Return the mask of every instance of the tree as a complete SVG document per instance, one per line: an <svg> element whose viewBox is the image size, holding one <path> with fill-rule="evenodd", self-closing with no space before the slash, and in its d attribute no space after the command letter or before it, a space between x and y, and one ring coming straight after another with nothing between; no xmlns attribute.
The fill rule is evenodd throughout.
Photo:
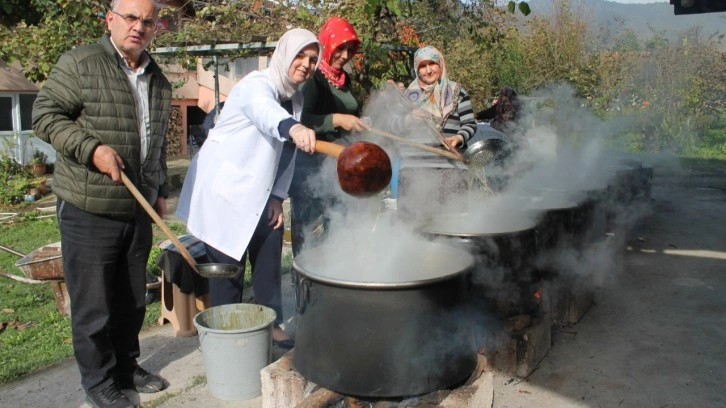
<svg viewBox="0 0 726 408"><path fill-rule="evenodd" d="M104 11L104 2L97 0L74 0L42 1L36 0L31 3L44 16L37 25L32 25L27 22L21 22L11 28L6 26L0 26L0 59L12 62L17 59L25 70L26 77L31 81L40 82L45 80L61 54L74 47L89 43L96 42L104 30L105 22L98 18L99 13Z"/></svg>
<svg viewBox="0 0 726 408"><path fill-rule="evenodd" d="M48 0L33 0L29 1L25 0L4 0L0 8L0 25L11 27L23 21L30 25L38 24L42 17L42 9L47 6ZM40 6L41 10L39 10L36 4Z"/></svg>
<svg viewBox="0 0 726 408"><path fill-rule="evenodd" d="M316 31L327 17L333 14L344 16L355 26L362 40L364 57L356 61L355 84L365 92L388 79L412 79L413 70L410 66L410 52L401 51L401 46L417 47L423 43L439 45L452 61L465 60L464 56L472 50L483 53L494 48L489 45L498 36L495 18L507 10L494 7L494 0L433 0L425 1L403 0L344 0L334 3L315 0L300 0L293 2L263 2L250 0L230 2L218 0L200 1L165 0L165 4L176 5L162 11L162 17L168 21L171 29L157 34L154 46L168 46L230 42L273 41L289 28L302 27ZM4 26L0 27L0 58L11 61L16 60L24 67L28 78L34 81L44 81L60 54L73 47L97 41L105 29L105 23L97 17L109 7L105 0L33 0L28 4L21 0L7 0L3 5ZM451 64L462 78L476 80L479 76L470 74L472 68ZM516 13L529 14L527 2L513 2L507 6ZM178 60L189 61L191 57L179 54ZM243 51L229 57L246 56Z"/></svg>

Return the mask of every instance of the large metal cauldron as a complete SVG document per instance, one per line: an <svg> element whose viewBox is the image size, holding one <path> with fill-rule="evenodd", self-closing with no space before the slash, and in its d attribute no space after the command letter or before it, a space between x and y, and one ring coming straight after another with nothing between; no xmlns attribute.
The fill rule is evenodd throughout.
<svg viewBox="0 0 726 408"><path fill-rule="evenodd" d="M439 214L421 228L424 234L435 237L442 237L476 255L476 265L472 278L476 303L491 302L492 306L501 317L507 317L523 314L533 314L539 307L532 295L533 281L533 270L537 253L536 232L537 219L528 211L513 210L509 213L491 214L451 213Z"/></svg>
<svg viewBox="0 0 726 408"><path fill-rule="evenodd" d="M578 248L582 246L593 221L595 207L593 201L584 199L579 202L579 195L565 191L551 191L543 190L528 199L527 208L542 214L542 218L536 227L538 247L542 250L551 250L557 248Z"/></svg>
<svg viewBox="0 0 726 408"><path fill-rule="evenodd" d="M292 264L297 277L297 326L294 365L305 378L321 386L346 395L373 397L397 397L424 394L454 385L469 377L476 364L476 343L470 323L462 312L466 305L470 272L474 263L473 257L462 250L445 245L423 241L410 251L399 249L387 268L374 265L381 257L391 255L361 252L361 256L339 253L323 246L303 253Z"/></svg>
<svg viewBox="0 0 726 408"><path fill-rule="evenodd" d="M477 255L477 262L488 268L503 268L516 273L531 266L536 254L536 240L535 227L538 221L531 212L514 209L511 213L483 216L470 213L445 213L436 215L422 227L422 231L429 236L450 238L458 245Z"/></svg>

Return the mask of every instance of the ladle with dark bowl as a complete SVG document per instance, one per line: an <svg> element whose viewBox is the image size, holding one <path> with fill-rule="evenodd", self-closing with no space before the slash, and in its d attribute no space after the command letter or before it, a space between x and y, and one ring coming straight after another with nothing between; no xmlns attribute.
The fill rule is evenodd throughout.
<svg viewBox="0 0 726 408"><path fill-rule="evenodd" d="M240 266L229 264L220 264L216 263L198 264L194 258L173 232L172 232L153 208L124 173L121 173L122 182L137 200L152 219L162 230L177 248L179 252L193 270L200 275L207 278L230 278L242 271Z"/></svg>
<svg viewBox="0 0 726 408"><path fill-rule="evenodd" d="M318 140L314 151L337 158L337 173L339 185L344 192L355 197L367 197L379 193L390 183L392 175L392 168L390 158L382 148L375 144L363 141L357 141L347 147L328 142Z"/></svg>

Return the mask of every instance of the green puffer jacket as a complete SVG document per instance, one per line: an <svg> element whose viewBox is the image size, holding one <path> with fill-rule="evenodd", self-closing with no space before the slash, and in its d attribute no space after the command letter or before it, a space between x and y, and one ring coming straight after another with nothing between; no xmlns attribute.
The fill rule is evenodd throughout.
<svg viewBox="0 0 726 408"><path fill-rule="evenodd" d="M149 79L151 137L148 155L142 164L140 157L141 148L134 96L128 78L120 66L123 62L106 33L99 43L77 48L62 55L36 99L33 108L33 129L38 137L52 145L58 153L53 180L53 191L61 199L87 212L126 221L134 216L136 201L124 185L114 183L109 176L99 172L92 163L93 150L100 144L112 147L124 160L125 172L150 203L155 203L158 197L168 197L166 149L171 96L171 86L153 59L146 69Z"/></svg>

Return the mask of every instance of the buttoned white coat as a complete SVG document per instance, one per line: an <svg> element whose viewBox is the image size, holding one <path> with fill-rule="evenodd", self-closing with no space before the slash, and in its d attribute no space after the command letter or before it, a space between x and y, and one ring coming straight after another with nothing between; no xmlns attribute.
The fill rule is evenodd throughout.
<svg viewBox="0 0 726 408"><path fill-rule="evenodd" d="M280 122L291 117L299 121L303 99L298 91L292 97L293 114L288 113L282 106L274 84L269 75L269 69L251 73L234 86L217 121L199 152L192 160L181 192L176 214L186 222L189 233L234 259L241 259L260 218L266 215L267 202L271 194L283 199L287 197L294 169L295 155L275 181L285 139L279 133L278 127Z"/></svg>

